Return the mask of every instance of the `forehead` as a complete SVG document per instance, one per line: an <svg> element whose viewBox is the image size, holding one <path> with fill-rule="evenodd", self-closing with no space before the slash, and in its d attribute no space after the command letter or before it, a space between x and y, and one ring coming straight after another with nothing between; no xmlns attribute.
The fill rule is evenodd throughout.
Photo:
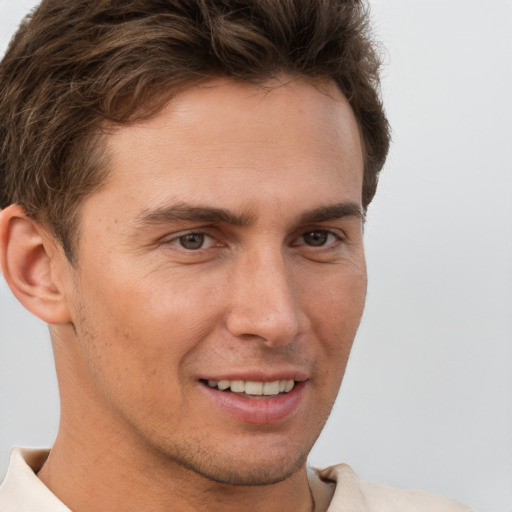
<svg viewBox="0 0 512 512"><path fill-rule="evenodd" d="M107 185L96 196L110 196L117 207L122 206L113 199L132 205L130 210L149 208L174 201L181 201L186 197L200 203L215 203L218 194L221 203L262 200L262 196L279 201L280 196L324 191L332 196L332 200L343 200L343 193L351 194L350 200L361 200L363 160L358 128L351 107L333 83L326 82L316 83L296 79L255 86L226 79L217 79L189 89L175 96L159 114L149 120L120 128L105 138L110 160L110 178ZM339 183L339 188L333 190L333 182Z"/></svg>

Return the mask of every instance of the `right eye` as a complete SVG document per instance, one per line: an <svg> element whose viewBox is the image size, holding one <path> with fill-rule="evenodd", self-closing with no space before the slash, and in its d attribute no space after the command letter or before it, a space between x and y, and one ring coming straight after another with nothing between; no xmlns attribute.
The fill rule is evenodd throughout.
<svg viewBox="0 0 512 512"><path fill-rule="evenodd" d="M179 236L172 239L169 243L179 246L189 251L195 251L213 246L215 242L213 238L205 233L201 232L190 232Z"/></svg>

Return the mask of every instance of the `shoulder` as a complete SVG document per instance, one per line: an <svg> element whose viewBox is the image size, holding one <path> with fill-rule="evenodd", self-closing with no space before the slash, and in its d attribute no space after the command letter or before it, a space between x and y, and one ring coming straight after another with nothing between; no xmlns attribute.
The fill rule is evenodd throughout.
<svg viewBox="0 0 512 512"><path fill-rule="evenodd" d="M418 490L403 490L380 484L372 483L360 480L353 470L346 464L340 464L321 470L317 470L318 475L322 480L336 483L336 489L327 512L337 512L345 509L349 505L351 510L362 512L472 512L469 508L455 501L429 492Z"/></svg>

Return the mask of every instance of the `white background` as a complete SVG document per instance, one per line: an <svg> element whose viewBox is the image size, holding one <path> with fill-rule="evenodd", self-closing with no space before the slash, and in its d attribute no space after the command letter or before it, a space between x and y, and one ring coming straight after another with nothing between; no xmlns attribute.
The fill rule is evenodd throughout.
<svg viewBox="0 0 512 512"><path fill-rule="evenodd" d="M310 459L318 466L347 460L363 478L408 488L422 488L453 497L482 512L512 512L512 10L511 0L372 0L375 30L387 49L383 93L395 140L374 204L370 207L366 236L370 284L366 311L337 405ZM58 419L58 398L47 328L20 308L0 278L0 479L6 470L9 449L13 444L50 446L56 431ZM21 17L36 1L0 0L0 53L4 48Z"/></svg>

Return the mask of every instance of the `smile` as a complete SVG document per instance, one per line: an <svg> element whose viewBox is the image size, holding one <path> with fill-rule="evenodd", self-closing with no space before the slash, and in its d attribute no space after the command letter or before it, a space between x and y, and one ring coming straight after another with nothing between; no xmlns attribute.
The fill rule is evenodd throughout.
<svg viewBox="0 0 512 512"><path fill-rule="evenodd" d="M224 422L229 417L239 422L252 424L267 425L281 423L291 419L297 412L307 396L308 378L294 377L299 380L288 379L260 380L254 375L253 380L231 379L212 379L204 378L199 381L203 392L203 396L207 397L208 403L213 405L221 414Z"/></svg>
<svg viewBox="0 0 512 512"><path fill-rule="evenodd" d="M282 393L287 393L294 389L295 384L295 380L277 380L269 382L235 380L234 380L210 380L205 381L210 388L216 389L223 391L235 393L243 393L247 395L258 396L276 396Z"/></svg>

